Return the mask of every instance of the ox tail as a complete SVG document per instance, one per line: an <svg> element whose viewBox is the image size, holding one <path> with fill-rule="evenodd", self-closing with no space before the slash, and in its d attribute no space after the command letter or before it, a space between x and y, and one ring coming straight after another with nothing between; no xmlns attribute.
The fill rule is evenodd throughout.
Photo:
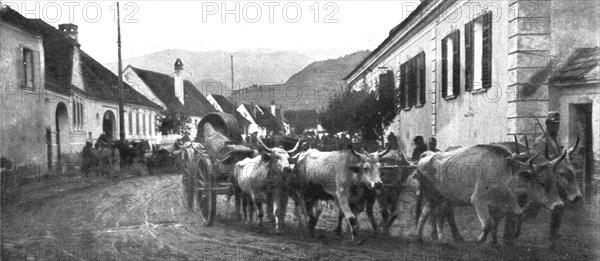
<svg viewBox="0 0 600 261"><path fill-rule="evenodd" d="M423 187L422 176L420 175L418 175L419 179L419 189L420 191L417 196L415 207L415 225L418 225L420 217L422 211L423 193L424 195Z"/></svg>

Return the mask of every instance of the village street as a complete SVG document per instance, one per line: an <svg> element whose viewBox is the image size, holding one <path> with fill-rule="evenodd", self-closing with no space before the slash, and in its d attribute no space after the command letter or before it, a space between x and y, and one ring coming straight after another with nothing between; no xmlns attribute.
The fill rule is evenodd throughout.
<svg viewBox="0 0 600 261"><path fill-rule="evenodd" d="M415 232L413 199L410 193L405 193L402 197L403 212L394 225L391 236L374 236L365 214L360 216L361 234L367 241L359 246L350 243L348 233L342 239L333 234L337 212L330 207L326 209L317 228L322 235L319 239L311 239L306 229L299 229L291 211L287 211L285 235L276 235L270 228L270 224L261 229L256 225L242 225L231 216L232 208L225 201L225 197L221 195L218 201L218 217L213 227L204 227L197 214L187 212L182 204L181 175L172 173L159 175L127 178L119 183L101 178L66 178L28 184L21 187L20 200L14 205L2 209L2 260L9 260L485 260L517 259L522 260L589 260L599 256L600 216L597 207L571 208L566 211L562 229L563 237L552 244L547 238L549 216L547 211L543 211L534 222L527 222L524 226L524 233L518 241L516 247L481 245L474 243L453 243L447 228L440 243L435 243L426 236L423 243L417 243L414 239ZM474 240L479 232L480 226L473 211L471 207L457 209L458 227L467 241Z"/></svg>

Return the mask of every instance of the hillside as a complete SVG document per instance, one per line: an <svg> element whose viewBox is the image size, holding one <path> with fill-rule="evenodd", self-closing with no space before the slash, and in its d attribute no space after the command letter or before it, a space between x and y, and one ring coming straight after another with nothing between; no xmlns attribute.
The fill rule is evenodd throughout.
<svg viewBox="0 0 600 261"><path fill-rule="evenodd" d="M343 79L348 74L371 52L367 51L359 51L354 53L335 59L314 62L304 68L293 75L283 84L261 85L254 86L240 90L234 91L229 98L234 102L253 103L263 105L270 105L273 100L278 106L282 106L287 110L319 109L326 105L330 98L335 94L345 89L346 85Z"/></svg>
<svg viewBox="0 0 600 261"><path fill-rule="evenodd" d="M172 75L174 62L178 57L183 61L185 72L184 76L206 95L205 90L223 95L229 95L231 88L230 52L220 51L198 52L176 49L169 49L138 57L123 60L123 68L129 65L144 69ZM297 72L314 60L306 55L291 51L277 51L265 49L244 49L232 53L234 57L234 75L237 89L254 84L271 84L284 82L293 74ZM105 65L113 72L117 72L117 63L113 63Z"/></svg>

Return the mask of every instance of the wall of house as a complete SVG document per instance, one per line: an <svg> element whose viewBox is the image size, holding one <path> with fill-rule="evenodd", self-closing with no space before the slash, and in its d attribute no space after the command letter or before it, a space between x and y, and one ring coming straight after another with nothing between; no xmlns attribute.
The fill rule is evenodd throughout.
<svg viewBox="0 0 600 261"><path fill-rule="evenodd" d="M46 148L46 128L51 123L50 118L44 117L47 108L44 97L44 52L41 37L33 35L5 23L0 23L0 56L3 60L0 64L0 74L2 78L0 84L1 91L0 110L0 155L12 161L15 165L26 164L39 167L42 171L47 168ZM33 91L22 89L17 83L18 76L17 68L23 66L21 46L39 52L40 59L34 74L38 79L38 83Z"/></svg>
<svg viewBox="0 0 600 261"><path fill-rule="evenodd" d="M443 149L459 145L463 146L509 140L507 133L507 86L509 81L507 71L508 37L509 1L456 1L451 6L441 8L433 15L435 19L421 28L413 36L401 40L383 60L371 68L386 67L393 70L396 77L396 86L398 86L399 65L416 55L421 50L425 52L426 66L426 104L422 107L402 111L385 133L394 132L398 138L402 149L408 154L414 149L413 138L419 134L426 139L435 136L438 140L438 148ZM465 92L465 48L465 24L489 10L493 12L492 39L492 88L484 91ZM456 99L448 100L441 98L441 80L442 56L441 47L442 39L455 29L460 30L461 92ZM378 70L374 70L355 82L351 88L358 89L363 82L369 85L377 81Z"/></svg>
<svg viewBox="0 0 600 261"><path fill-rule="evenodd" d="M435 66L437 98L436 119L436 134L439 149L460 145L464 146L508 140L507 133L507 97L506 93L508 80L507 74L508 68L506 60L508 51L507 45L508 37L507 25L509 8L508 1L498 1L491 3L487 1L472 1L468 4L464 1L459 1L438 17L437 21L435 42L437 46ZM492 11L492 87L486 90L465 92L465 24L487 12ZM460 82L460 94L455 100L447 100L441 97L442 55L441 49L442 39L455 29L460 30L460 63L461 67Z"/></svg>
<svg viewBox="0 0 600 261"><path fill-rule="evenodd" d="M593 47L600 46L600 10L600 1L578 0L553 0L551 12L551 31L552 35L551 54L561 61L568 58L576 48L587 47Z"/></svg>

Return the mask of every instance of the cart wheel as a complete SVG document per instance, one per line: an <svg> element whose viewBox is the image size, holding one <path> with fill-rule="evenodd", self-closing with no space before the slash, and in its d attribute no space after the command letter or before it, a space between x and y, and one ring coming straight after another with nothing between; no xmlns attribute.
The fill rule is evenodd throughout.
<svg viewBox="0 0 600 261"><path fill-rule="evenodd" d="M214 189L215 185L213 167L211 162L207 155L200 155L197 159L198 169L194 176L194 187L199 189L194 193L195 211L201 215L204 221L204 226L211 226L214 222L216 214L216 209L217 195Z"/></svg>

